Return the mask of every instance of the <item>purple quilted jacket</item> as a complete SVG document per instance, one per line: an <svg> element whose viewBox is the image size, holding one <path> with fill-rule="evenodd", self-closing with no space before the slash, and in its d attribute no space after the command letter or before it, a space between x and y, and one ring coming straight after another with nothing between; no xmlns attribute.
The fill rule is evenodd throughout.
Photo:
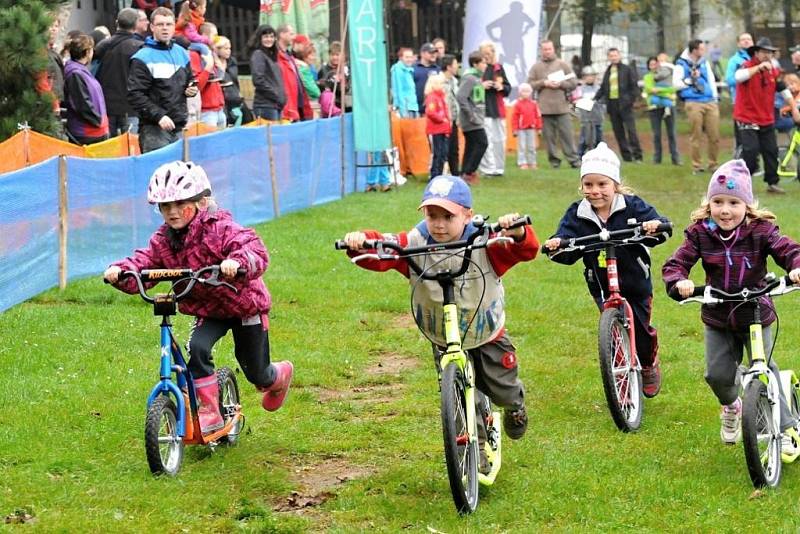
<svg viewBox="0 0 800 534"><path fill-rule="evenodd" d="M720 237L719 228L710 219L693 224L686 229L684 242L664 264L662 271L668 294L676 299L672 291L678 281L688 278L691 269L699 259L706 274L705 284L734 294L745 287L750 288L764 287L763 279L767 272L767 257L771 256L780 267L787 271L800 267L800 245L789 238L781 235L777 226L767 220L754 220L747 224L740 225L729 240L725 241ZM736 304L725 303L712 306L703 304L701 314L703 322L711 327L746 331L753 317L753 305L741 305L731 314ZM775 321L775 315L771 299L765 295L761 300L761 323L765 326Z"/></svg>
<svg viewBox="0 0 800 534"><path fill-rule="evenodd" d="M226 259L236 260L247 270L247 274L228 281L238 289L238 294L225 287L214 287L197 284L186 298L179 302L179 310L186 315L213 318L242 318L268 314L271 306L271 297L261 277L268 265L269 259L267 250L259 236L251 229L242 227L233 221L229 212L220 209L200 211L189 225L182 250L172 251L167 233L168 225L161 225L152 236L147 248L137 249L132 256L112 264L124 270L140 270L150 268L188 268L195 269L220 263ZM116 284L119 289L128 293L137 293L136 282L128 278ZM148 288L156 284L150 283Z"/></svg>

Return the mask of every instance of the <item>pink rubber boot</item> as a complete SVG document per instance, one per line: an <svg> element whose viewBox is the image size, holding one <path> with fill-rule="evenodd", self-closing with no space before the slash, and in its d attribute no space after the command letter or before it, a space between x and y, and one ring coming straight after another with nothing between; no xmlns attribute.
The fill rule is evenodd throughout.
<svg viewBox="0 0 800 534"><path fill-rule="evenodd" d="M209 434L223 427L224 422L219 409L219 388L216 373L207 377L201 378L194 381L195 389L197 395L198 405L198 416L202 434Z"/></svg>
<svg viewBox="0 0 800 534"><path fill-rule="evenodd" d="M264 392L262 403L262 407L268 411L276 411L282 406L288 393L293 374L293 366L291 362L287 361L273 363L276 369L276 380L271 386L264 388L259 388L259 390Z"/></svg>

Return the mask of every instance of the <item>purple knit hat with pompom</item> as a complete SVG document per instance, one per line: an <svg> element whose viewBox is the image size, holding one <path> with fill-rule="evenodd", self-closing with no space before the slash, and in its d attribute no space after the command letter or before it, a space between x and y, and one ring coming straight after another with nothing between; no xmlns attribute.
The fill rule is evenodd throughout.
<svg viewBox="0 0 800 534"><path fill-rule="evenodd" d="M750 173L743 159L736 159L727 162L722 165L714 172L709 183L706 199L710 200L713 196L723 194L732 196L738 198L749 205L754 203L752 188L752 182Z"/></svg>

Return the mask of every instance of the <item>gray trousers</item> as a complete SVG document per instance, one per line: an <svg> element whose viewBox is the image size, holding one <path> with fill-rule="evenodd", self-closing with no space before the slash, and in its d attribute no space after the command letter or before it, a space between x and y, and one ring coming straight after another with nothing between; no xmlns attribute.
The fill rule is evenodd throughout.
<svg viewBox="0 0 800 534"><path fill-rule="evenodd" d="M558 115L543 115L543 137L547 147L548 159L551 165L555 167L561 164L561 160L557 155L557 144L560 140L561 149L565 157L573 167L580 165L580 159L576 153L575 148L571 116L568 114L560 114Z"/></svg>
<svg viewBox="0 0 800 534"><path fill-rule="evenodd" d="M490 118L486 117L484 120L484 129L486 133L488 142L488 146L479 165L479 171L485 175L500 175L504 174L506 138L505 119L501 118Z"/></svg>
<svg viewBox="0 0 800 534"><path fill-rule="evenodd" d="M739 394L739 380L737 374L738 367L743 358L743 349L747 349L748 355L752 355L749 339L749 332L734 332L710 327L705 325L705 360L706 364L705 379L722 405L728 405L736 401ZM784 392L780 386L781 404L781 430L791 427L796 423L789 410ZM773 343L771 326L763 328L762 335L764 342L765 355L769 356ZM777 378L781 375L773 357L769 362L769 367Z"/></svg>
<svg viewBox="0 0 800 534"><path fill-rule="evenodd" d="M536 130L532 129L522 129L517 131L517 161L518 165L536 165Z"/></svg>
<svg viewBox="0 0 800 534"><path fill-rule="evenodd" d="M179 140L182 134L182 130L178 128L170 132L163 130L157 125L146 123L140 123L139 130L139 140L140 150L142 154L161 148Z"/></svg>
<svg viewBox="0 0 800 534"><path fill-rule="evenodd" d="M500 407L515 410L524 406L524 386L518 376L516 349L505 332L504 334L494 341L468 351L472 359L475 370L475 380L478 391L475 397L479 444L484 444L487 435L484 418L482 417L483 395L488 396L494 404Z"/></svg>

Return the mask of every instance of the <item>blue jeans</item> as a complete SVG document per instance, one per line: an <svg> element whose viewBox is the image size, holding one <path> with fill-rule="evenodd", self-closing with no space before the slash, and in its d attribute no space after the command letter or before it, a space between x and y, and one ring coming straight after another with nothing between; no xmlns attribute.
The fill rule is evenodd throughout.
<svg viewBox="0 0 800 534"><path fill-rule="evenodd" d="M253 113L256 118L262 118L266 120L275 121L280 120L281 116L281 110L277 108L271 107L259 107L253 107Z"/></svg>
<svg viewBox="0 0 800 534"><path fill-rule="evenodd" d="M442 174L443 167L448 155L449 145L449 138L444 134L435 134L431 136L432 138L432 161L429 179L432 179Z"/></svg>
<svg viewBox="0 0 800 534"><path fill-rule="evenodd" d="M674 122L675 108L670 108L658 107L649 111L654 145L654 163L661 163L662 158L661 123L663 121L665 126L671 158L674 164L678 164L680 160L678 152L675 131L675 120ZM670 109L670 114L665 116L665 109Z"/></svg>
<svg viewBox="0 0 800 534"><path fill-rule="evenodd" d="M226 125L227 120L224 109L209 111L203 111L201 114L201 122L207 125L214 127L218 129L224 129Z"/></svg>

